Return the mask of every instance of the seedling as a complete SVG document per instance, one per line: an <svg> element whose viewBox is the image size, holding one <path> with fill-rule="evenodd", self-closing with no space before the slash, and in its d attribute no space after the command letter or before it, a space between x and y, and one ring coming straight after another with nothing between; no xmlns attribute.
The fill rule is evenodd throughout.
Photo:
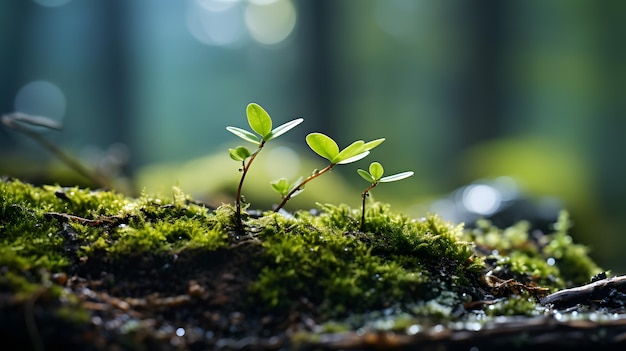
<svg viewBox="0 0 626 351"><path fill-rule="evenodd" d="M370 152L370 150L382 143L386 139L382 138L367 142L358 140L341 150L333 139L321 133L311 133L306 136L306 142L312 150L322 157L328 160L331 163L322 170L314 170L312 174L302 181L301 178L292 185L284 178L278 180L271 183L272 187L282 196L282 202L276 207L275 212L278 212L286 203L290 199L304 190L304 186L312 180L329 171L337 165L355 162L367 156Z"/></svg>
<svg viewBox="0 0 626 351"><path fill-rule="evenodd" d="M236 161L241 162L242 166L240 170L242 174L238 187L236 197L236 219L240 230L243 226L241 215L242 189L244 180L249 169L252 163L265 144L265 143L278 137L296 126L302 122L304 118L298 118L272 129L272 121L268 113L259 105L255 103L249 103L246 109L247 119L250 127L255 133L236 127L229 126L225 128L230 132L243 139L256 145L257 149L253 152L243 146L238 146L234 149L229 149L230 157Z"/></svg>
<svg viewBox="0 0 626 351"><path fill-rule="evenodd" d="M371 184L365 190L362 194L362 202L361 231L365 230L364 229L365 221L365 203L370 191L380 183L384 183L398 181L409 177L414 175L414 171L407 171L384 177L383 178L384 169L379 162L372 162L369 167L369 172L361 169L356 170L360 176Z"/></svg>

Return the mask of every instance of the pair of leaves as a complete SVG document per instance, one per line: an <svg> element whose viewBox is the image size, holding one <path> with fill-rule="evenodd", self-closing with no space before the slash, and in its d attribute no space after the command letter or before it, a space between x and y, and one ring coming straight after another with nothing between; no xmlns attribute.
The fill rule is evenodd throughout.
<svg viewBox="0 0 626 351"><path fill-rule="evenodd" d="M379 162L372 162L369 167L369 172L359 169L357 171L360 176L367 181L373 184L379 183L379 182L383 183L397 181L407 178L414 175L414 172L412 171L403 172L388 176L383 177L384 169Z"/></svg>
<svg viewBox="0 0 626 351"><path fill-rule="evenodd" d="M303 122L303 118L298 118L272 129L272 121L268 113L259 105L255 103L251 103L247 106L246 111L248 122L252 130L257 133L257 134L241 128L229 126L225 128L235 135L245 140L258 145L259 146L266 142L276 138Z"/></svg>
<svg viewBox="0 0 626 351"><path fill-rule="evenodd" d="M304 118L298 118L272 129L272 120L268 113L259 105L255 103L251 103L247 106L246 111L248 122L252 130L257 134L241 128L229 126L225 128L235 135L249 142L256 144L260 149L265 142L272 140L285 133L302 122ZM228 149L231 159L242 162L252 155L249 149L243 146L239 146L234 149Z"/></svg>
<svg viewBox="0 0 626 351"><path fill-rule="evenodd" d="M364 141L360 140L354 142L340 151L336 142L331 138L321 133L309 133L306 138L306 142L312 150L322 157L330 161L331 164L345 164L355 162L367 156L370 150L382 143L386 139L382 138L365 143Z"/></svg>
<svg viewBox="0 0 626 351"><path fill-rule="evenodd" d="M238 146L234 149L229 149L229 154L232 160L243 162L246 159L251 156L251 153L248 148L247 148L243 146Z"/></svg>

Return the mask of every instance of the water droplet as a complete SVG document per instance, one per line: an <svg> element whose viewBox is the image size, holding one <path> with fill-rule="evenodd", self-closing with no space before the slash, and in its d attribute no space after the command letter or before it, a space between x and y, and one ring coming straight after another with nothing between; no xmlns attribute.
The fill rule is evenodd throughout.
<svg viewBox="0 0 626 351"><path fill-rule="evenodd" d="M408 328L407 329L407 334L412 335L414 335L420 332L421 331L421 327L419 325L415 324L413 325L412 325Z"/></svg>
<svg viewBox="0 0 626 351"><path fill-rule="evenodd" d="M552 257L549 257L546 261L549 266L554 266L556 264L556 260Z"/></svg>
<svg viewBox="0 0 626 351"><path fill-rule="evenodd" d="M177 328L176 331L176 335L180 337L184 336L185 334L185 329L183 328Z"/></svg>

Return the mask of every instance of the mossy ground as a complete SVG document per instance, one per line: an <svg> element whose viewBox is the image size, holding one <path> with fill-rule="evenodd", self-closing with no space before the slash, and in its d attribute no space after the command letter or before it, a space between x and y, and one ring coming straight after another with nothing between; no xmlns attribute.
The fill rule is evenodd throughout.
<svg viewBox="0 0 626 351"><path fill-rule="evenodd" d="M21 345L21 349L150 350L321 348L370 347L394 342L379 335L419 336L430 330L479 329L499 316L535 316L548 313L538 302L541 297L560 289L582 284L601 271L588 256L586 248L572 242L566 212L556 224L554 233L530 233L526 222L501 230L482 220L472 230L445 221L433 214L417 220L392 212L387 204L369 203L364 230L360 231L360 210L341 205L320 205L316 211L301 211L291 214L248 211L245 231L238 231L232 205L209 208L174 188L169 196L142 195L134 199L112 192L54 186L37 187L14 180L3 180L0 184L0 337Z"/></svg>

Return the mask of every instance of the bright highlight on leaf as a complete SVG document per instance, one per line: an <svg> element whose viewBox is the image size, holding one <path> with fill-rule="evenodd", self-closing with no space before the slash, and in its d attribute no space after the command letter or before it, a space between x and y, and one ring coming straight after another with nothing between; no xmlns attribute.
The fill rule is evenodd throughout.
<svg viewBox="0 0 626 351"><path fill-rule="evenodd" d="M408 172L404 172L389 176L384 177L380 179L380 182L392 182L401 180L409 177L414 175L414 171L406 171Z"/></svg>
<svg viewBox="0 0 626 351"><path fill-rule="evenodd" d="M261 139L256 135L246 130L237 127L228 126L226 129L237 136L245 140L255 144L259 144L261 143Z"/></svg>
<svg viewBox="0 0 626 351"><path fill-rule="evenodd" d="M347 164L355 162L364 158L370 154L370 151L366 151L351 157L349 157L338 162L335 164Z"/></svg>
<svg viewBox="0 0 626 351"><path fill-rule="evenodd" d="M300 118L296 119L281 125L272 130L269 134L265 139L265 141L268 141L273 139L281 135L303 122L303 118Z"/></svg>

